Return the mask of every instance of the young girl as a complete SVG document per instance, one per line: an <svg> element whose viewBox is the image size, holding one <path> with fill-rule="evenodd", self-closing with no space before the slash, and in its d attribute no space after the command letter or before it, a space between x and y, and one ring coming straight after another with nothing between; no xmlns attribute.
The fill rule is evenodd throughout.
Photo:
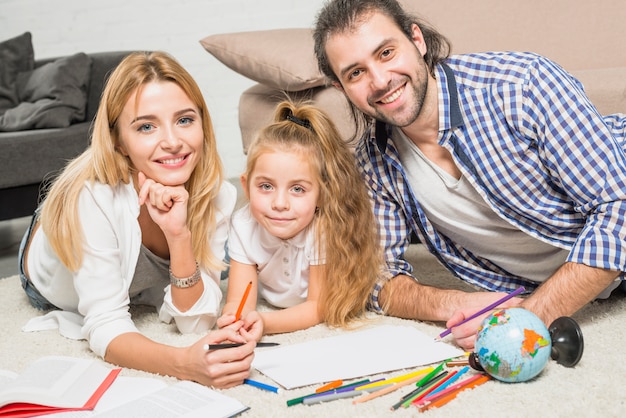
<svg viewBox="0 0 626 418"><path fill-rule="evenodd" d="M155 53L132 53L120 63L107 82L95 121L91 144L87 150L69 164L54 183L25 236L20 251L20 270L23 286L32 304L41 310L52 310L42 318L57 321L66 334L75 325L97 355L114 364L194 381L210 386L227 387L241 383L248 375L256 342L262 334L262 323L240 330L241 322L227 329L211 333L189 347L171 347L153 341L139 333L129 314L130 302L157 306L160 319L169 323L173 318L180 332L205 332L214 326L221 298L219 278L222 269L228 221L236 201L236 190L224 180L209 113L198 86L189 74L169 54ZM206 352L202 345L226 341L248 343L237 348ZM36 329L41 318L34 318L28 326Z"/></svg>
<svg viewBox="0 0 626 418"><path fill-rule="evenodd" d="M279 104L275 114L275 122L264 129L249 149L246 172L240 179L250 203L233 215L229 238L230 271L227 298L218 326L223 327L234 322L238 306L250 281L251 289L243 311L246 324L253 322L245 316L256 308L257 292L272 305L287 309L260 313L266 334L287 332L308 328L323 321L332 326L345 326L363 313L380 268L380 260L374 218L365 186L356 169L353 156L332 122L324 112L309 104L295 105L289 102Z"/></svg>

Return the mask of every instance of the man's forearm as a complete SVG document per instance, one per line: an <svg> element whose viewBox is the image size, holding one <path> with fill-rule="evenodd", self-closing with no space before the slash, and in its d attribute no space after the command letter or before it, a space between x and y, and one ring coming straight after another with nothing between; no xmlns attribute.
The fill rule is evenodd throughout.
<svg viewBox="0 0 626 418"><path fill-rule="evenodd" d="M573 314L593 299L610 285L620 272L601 269L587 266L583 264L573 263L566 263L560 268L530 296L520 306L533 312L548 325L560 316L569 316Z"/></svg>
<svg viewBox="0 0 626 418"><path fill-rule="evenodd" d="M447 321L455 310L464 304L467 294L461 291L437 288L420 284L410 276L400 275L389 280L382 288L379 296L380 304L388 315L409 319L436 321Z"/></svg>

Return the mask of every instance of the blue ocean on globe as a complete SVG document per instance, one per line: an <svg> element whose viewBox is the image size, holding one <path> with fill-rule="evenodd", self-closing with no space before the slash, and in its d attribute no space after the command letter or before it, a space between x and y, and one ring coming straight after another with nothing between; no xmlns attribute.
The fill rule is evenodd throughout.
<svg viewBox="0 0 626 418"><path fill-rule="evenodd" d="M550 333L544 323L534 314L524 308L508 308L496 310L483 321L478 331L475 349L480 364L488 374L497 379L506 382L522 382L532 379L541 372L550 358L552 345Z"/></svg>

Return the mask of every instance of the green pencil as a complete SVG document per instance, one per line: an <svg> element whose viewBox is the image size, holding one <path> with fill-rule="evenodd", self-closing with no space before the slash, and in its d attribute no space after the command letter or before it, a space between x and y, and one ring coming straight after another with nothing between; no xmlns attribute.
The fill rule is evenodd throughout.
<svg viewBox="0 0 626 418"><path fill-rule="evenodd" d="M442 371L444 366L445 366L446 362L444 361L429 373L416 383L417 390L429 382L435 376ZM391 407L392 410L396 410L403 404L405 400L413 396L416 392L416 389L408 394L402 397L400 401L395 404Z"/></svg>

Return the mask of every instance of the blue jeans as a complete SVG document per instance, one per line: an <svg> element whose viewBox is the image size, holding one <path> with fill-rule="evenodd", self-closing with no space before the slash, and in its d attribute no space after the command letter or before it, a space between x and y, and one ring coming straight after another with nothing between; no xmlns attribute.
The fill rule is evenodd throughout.
<svg viewBox="0 0 626 418"><path fill-rule="evenodd" d="M230 259L228 247L228 242L226 242L224 248L225 246L225 257L223 261L227 264L227 268L223 271L221 272L220 277L221 280L225 280L228 278L229 274L229 269Z"/></svg>
<svg viewBox="0 0 626 418"><path fill-rule="evenodd" d="M46 311L53 310L58 310L59 308L52 304L43 296L40 293L34 286L31 281L27 276L25 272L24 266L25 250L29 242L38 219L39 215L39 210L38 208L33 216L29 227L22 239L18 253L19 267L19 273L22 286L32 306L40 310Z"/></svg>

